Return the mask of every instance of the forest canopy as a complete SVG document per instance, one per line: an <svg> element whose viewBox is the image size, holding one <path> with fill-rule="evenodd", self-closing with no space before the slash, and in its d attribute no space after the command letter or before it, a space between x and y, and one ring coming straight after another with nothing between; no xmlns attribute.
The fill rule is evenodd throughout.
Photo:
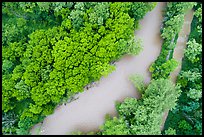
<svg viewBox="0 0 204 137"><path fill-rule="evenodd" d="M60 103L63 98L68 98L77 93L82 92L84 87L90 83L99 80L102 76L106 76L116 68L110 63L115 61L125 54L138 54L142 49L140 43L136 43L134 39L134 31L138 25L138 20L142 19L145 14L156 6L156 3L150 2L127 2L123 3L119 2L11 2L3 2L2 5L2 92L2 101L3 119L2 124L3 134L29 134L29 129L35 124L43 120L44 117L52 113L56 105Z"/></svg>

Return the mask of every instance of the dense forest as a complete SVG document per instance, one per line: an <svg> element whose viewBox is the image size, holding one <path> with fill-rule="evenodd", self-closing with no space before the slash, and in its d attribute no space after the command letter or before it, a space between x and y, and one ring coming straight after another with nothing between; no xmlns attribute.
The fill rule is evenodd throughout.
<svg viewBox="0 0 204 137"><path fill-rule="evenodd" d="M115 66L110 63L118 59L125 54L138 54L142 49L139 42L135 42L133 38L134 34L134 29L138 28L138 21L149 11L155 7L156 3L131 3L133 2L121 3L107 2L103 3L93 2L14 2L2 2L3 31L2 44L2 92L2 108L3 112L2 117L2 124L3 134L29 134L29 129L35 124L43 120L47 115L52 114L56 105L60 103L63 98L68 98L78 92L83 91L83 87L92 82L100 79L100 77L105 76L114 70Z"/></svg>
<svg viewBox="0 0 204 137"><path fill-rule="evenodd" d="M53 113L54 108L64 100L67 100L76 94L83 91L86 85L98 80L114 71L116 67L113 63L126 54L133 55L138 55L142 50L141 40L136 41L134 37L134 31L139 28L139 21L150 11L154 9L157 4L156 2L3 2L2 5L2 111L2 132L6 135L11 135L16 134L21 135L30 134L29 131L34 125L42 121L47 116ZM132 135L139 135L177 134L181 135L190 134L202 134L202 52L202 4L194 2L168 2L164 14L163 25L161 29L161 36L163 40L162 49L159 56L149 69L152 75L152 79L149 85L145 85L142 76L138 75L133 75L129 79L141 94L141 99L131 98L127 98L122 102L117 102L115 107L118 113L118 117L111 118L108 114L98 133L91 132L87 134L108 135L119 135L123 134ZM186 11L193 8L194 10L194 17L191 26L191 31L182 63L182 69L178 76L177 83L173 84L169 78L170 73L178 66L178 62L173 58L174 47L175 48L179 33L183 24ZM165 110L170 110L165 126L165 130L161 132L160 128L162 121L162 117ZM81 132L76 132L75 134L86 134Z"/></svg>
<svg viewBox="0 0 204 137"><path fill-rule="evenodd" d="M175 109L171 110L169 114L167 120L165 124L165 129L170 128L175 129L177 134L182 135L196 135L194 134L201 135L202 133L202 5L203 4L199 3L194 7L194 17L191 24L191 32L187 43L187 47L185 51L184 56L182 63L182 69L178 77L177 82L181 87L182 92L178 102Z"/></svg>

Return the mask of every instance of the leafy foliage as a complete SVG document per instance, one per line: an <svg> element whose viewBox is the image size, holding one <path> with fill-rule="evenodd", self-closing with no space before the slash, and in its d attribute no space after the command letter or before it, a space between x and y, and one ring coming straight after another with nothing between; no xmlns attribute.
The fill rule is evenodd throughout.
<svg viewBox="0 0 204 137"><path fill-rule="evenodd" d="M113 119L108 119L104 124L101 129L101 134L104 135L115 135L113 134L122 135L157 135L161 134L160 127L162 121L162 117L163 113L165 110L174 108L176 105L177 98L179 97L180 91L180 90L178 86L174 86L172 82L170 80L166 79L160 79L156 80L152 80L148 87L147 88L144 92L141 99L138 100L134 98L127 98L121 103L117 104L117 109L119 116L118 118L114 117Z"/></svg>
<svg viewBox="0 0 204 137"><path fill-rule="evenodd" d="M184 14L179 14L175 16L174 16L170 19L165 22L164 23L164 29L163 27L161 36L164 40L169 41L173 40L171 39L175 37L175 34L179 32L180 31L184 21Z"/></svg>
<svg viewBox="0 0 204 137"><path fill-rule="evenodd" d="M201 46L202 48L202 30L200 30L202 22L202 12L201 14L202 8L202 4L199 3L194 7L195 11L194 16L191 25L191 32L189 36L189 38L182 63L182 67L178 77L177 82L181 87L182 92L177 105L176 108L171 111L170 111L165 124L165 130L166 130L170 127L171 127L176 130L176 134L183 135L201 135L202 133L202 78L202 59L201 55L202 51Z"/></svg>
<svg viewBox="0 0 204 137"><path fill-rule="evenodd" d="M168 130L165 130L165 135L176 135L176 130L171 128L168 128Z"/></svg>
<svg viewBox="0 0 204 137"><path fill-rule="evenodd" d="M173 70L177 67L178 63L175 59L172 59L173 52L178 38L178 34L181 29L182 26L184 21L184 16L187 10L193 8L194 4L195 5L197 4L194 2L189 2L191 3L185 2L168 2L167 5L167 7L165 11L165 16L163 21L163 25L161 29L161 37L162 37L164 41L163 43L161 52L159 56L155 62L150 66L149 71L152 72L152 77L153 79L164 78L168 78L168 77Z"/></svg>
<svg viewBox="0 0 204 137"><path fill-rule="evenodd" d="M28 134L28 130L36 123L40 121L46 116L52 113L55 106L61 102L64 98L68 98L76 93L81 92L86 85L94 81L99 80L102 76L106 76L116 68L109 64L118 59L125 54L138 54L141 50L140 44L135 43L134 38L134 27L136 19L132 18L129 14L130 6L134 3L128 2L129 3L111 2L104 3L90 2L85 3L77 2L15 2L11 3L7 2L3 2L3 43L2 50L3 48L2 58L3 62L2 67L2 109L5 114L12 112L18 113L19 118L14 126L17 129L10 132L13 134ZM143 16L152 8L148 8L153 3L146 3L140 10L144 9Z"/></svg>
<svg viewBox="0 0 204 137"><path fill-rule="evenodd" d="M196 39L191 39L193 40L189 40L187 43L188 47L185 51L185 56L186 54L187 59L193 63L199 61L200 57L198 56L201 55L202 49L202 44L197 43L195 40Z"/></svg>
<svg viewBox="0 0 204 137"><path fill-rule="evenodd" d="M8 134L9 135L14 134L16 130L16 127L15 127L18 121L18 117L15 113L14 115L14 112L11 112L7 113L3 113L2 116L2 133L6 135Z"/></svg>
<svg viewBox="0 0 204 137"><path fill-rule="evenodd" d="M176 69L175 68L178 66L178 62L174 59L173 58L169 60L162 64L161 66L157 67L156 66L156 70L154 73L154 69L152 65L149 70L151 73L152 71L152 77L157 78L161 78L159 77L166 78L167 78L172 71Z"/></svg>
<svg viewBox="0 0 204 137"><path fill-rule="evenodd" d="M130 78L130 80L138 90L141 94L145 91L146 86L144 82L144 78L140 75L137 74L135 75L130 76L129 80Z"/></svg>
<svg viewBox="0 0 204 137"><path fill-rule="evenodd" d="M141 53L142 49L142 45L141 47L142 43L141 45L142 42L141 39L138 39L135 43L133 37L128 43L128 47L126 51L127 54L132 55L138 55L140 51Z"/></svg>
<svg viewBox="0 0 204 137"><path fill-rule="evenodd" d="M113 119L109 118L111 119L106 120L105 124L102 126L101 127L102 133L100 134L105 135L125 135L129 134L129 130L126 125L126 122L121 118L117 119L119 118L114 117Z"/></svg>
<svg viewBox="0 0 204 137"><path fill-rule="evenodd" d="M145 3L146 2L132 2L134 3L130 6L130 10L129 12L130 16L135 18L137 20L142 19L146 13L147 12L153 9L154 9L157 4L156 2L151 2L153 3L149 2Z"/></svg>

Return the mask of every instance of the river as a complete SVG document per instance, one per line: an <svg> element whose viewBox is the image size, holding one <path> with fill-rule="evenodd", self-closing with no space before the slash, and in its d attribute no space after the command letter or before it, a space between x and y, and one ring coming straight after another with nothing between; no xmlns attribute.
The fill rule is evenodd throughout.
<svg viewBox="0 0 204 137"><path fill-rule="evenodd" d="M96 86L92 87L77 95L78 99L66 105L62 105L57 107L52 115L47 116L44 120L42 125L40 124L35 125L31 130L31 134L37 134L36 131L37 128L41 127L39 134L44 135L60 135L71 134L71 132L78 130L84 132L93 131L97 131L100 125L104 124L104 118L107 113L112 116L116 116L115 101L123 101L127 97L131 97L140 98L140 94L136 90L132 83L128 79L130 75L135 74L139 74L143 76L145 80L145 83L149 83L151 79L151 75L148 70L150 65L156 60L160 53L162 42L160 35L160 30L162 23L163 18L162 15L162 11L166 4L162 2L158 2L157 6L150 12L146 14L144 18L140 22L141 26L140 30L135 31L135 38L141 38L143 42L143 51L139 55L135 56L130 56L126 55L116 63L116 70L110 74L106 78L102 77Z"/></svg>

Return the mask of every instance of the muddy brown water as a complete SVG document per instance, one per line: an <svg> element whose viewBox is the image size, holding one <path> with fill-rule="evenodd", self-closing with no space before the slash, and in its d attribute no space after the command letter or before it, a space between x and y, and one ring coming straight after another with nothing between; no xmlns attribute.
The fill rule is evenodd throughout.
<svg viewBox="0 0 204 137"><path fill-rule="evenodd" d="M141 38L143 42L143 51L139 55L135 56L125 56L120 60L116 64L116 70L107 77L101 78L97 85L77 95L78 99L72 102L65 105L58 106L55 110L53 114L48 116L44 119L43 124L38 124L34 126L31 130L31 134L37 134L36 132L37 128L41 127L39 134L44 135L60 135L71 134L71 132L79 130L83 132L96 131L98 130L100 125L104 124L104 118L106 114L110 114L112 116L116 116L115 101L123 101L127 97L133 97L137 98L141 97L133 85L128 79L130 75L135 74L139 74L143 76L145 80L145 83L149 83L151 79L151 75L148 70L150 65L156 60L160 53L162 42L160 35L160 30L163 18L162 15L162 11L166 4L162 2L158 2L157 6L150 12L140 21L141 26L140 30L135 32L135 38Z"/></svg>
<svg viewBox="0 0 204 137"><path fill-rule="evenodd" d="M186 42L187 44L189 33L190 35L191 28L191 24L193 17L193 12L194 14L193 10L189 10L184 17L184 23L180 32L179 33L176 46L174 50L173 57L175 59L179 62L179 64L177 68L170 74L170 78L173 83L176 83L176 80L179 73L181 69L182 61L182 59L184 55L184 51L186 47ZM165 129L164 128L164 123L168 115L169 111L168 109L164 114L163 118L163 122L161 126L161 130Z"/></svg>

